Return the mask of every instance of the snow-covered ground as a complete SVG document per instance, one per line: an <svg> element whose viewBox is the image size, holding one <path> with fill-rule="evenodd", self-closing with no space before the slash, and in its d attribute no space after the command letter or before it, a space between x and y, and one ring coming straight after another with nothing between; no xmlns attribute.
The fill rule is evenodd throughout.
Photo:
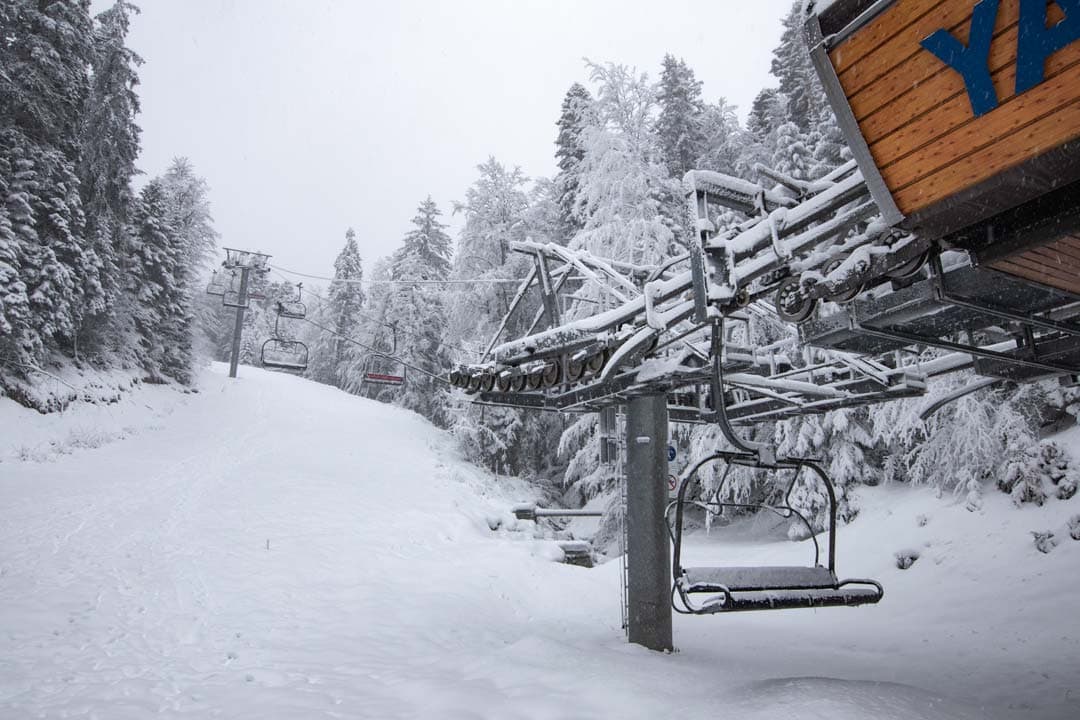
<svg viewBox="0 0 1080 720"><path fill-rule="evenodd" d="M202 378L200 394L183 395L170 388L142 388L107 408L76 404L61 415L41 416L0 400L0 718L72 717L377 718L942 718L1080 718L1079 544L1066 536L1050 555L1036 552L1028 531L1061 528L1080 503L1051 500L1044 508L1011 509L1005 496L990 492L978 513L928 491L894 487L864 490L860 517L840 532L840 573L876 577L887 586L879 606L675 619L677 654L657 654L625 643L619 625L618 563L590 570L549 562L547 548L510 529L490 530L489 521L529 495L525 486L484 474L461 461L449 438L411 414L294 378L244 367L234 383L217 366ZM738 555L738 561L805 559L806 545L765 541L750 533L724 545L718 533L696 538L689 552L698 558ZM898 570L893 553L910 549L921 555L910 569Z"/></svg>

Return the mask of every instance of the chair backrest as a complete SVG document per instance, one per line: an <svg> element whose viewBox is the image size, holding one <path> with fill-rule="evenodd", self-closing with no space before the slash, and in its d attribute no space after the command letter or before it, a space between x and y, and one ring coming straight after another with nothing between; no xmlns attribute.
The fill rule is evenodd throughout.
<svg viewBox="0 0 1080 720"><path fill-rule="evenodd" d="M369 354L365 360L361 380L362 384L378 384L396 386L406 385L407 373L405 365L399 360L389 356L378 354Z"/></svg>
<svg viewBox="0 0 1080 720"><path fill-rule="evenodd" d="M271 338L264 342L261 349L260 358L262 365L266 367L294 372L300 372L306 369L308 365L309 353L307 346L302 342L294 340L286 340L279 338Z"/></svg>

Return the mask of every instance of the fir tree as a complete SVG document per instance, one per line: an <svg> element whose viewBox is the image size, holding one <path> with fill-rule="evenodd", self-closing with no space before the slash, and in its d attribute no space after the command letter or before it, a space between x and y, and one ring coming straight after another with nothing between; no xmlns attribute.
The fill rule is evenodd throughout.
<svg viewBox="0 0 1080 720"><path fill-rule="evenodd" d="M787 122L777 128L773 142L774 148L771 165L772 168L793 178L803 180L810 179L814 163L811 148L804 134L794 122Z"/></svg>
<svg viewBox="0 0 1080 720"><path fill-rule="evenodd" d="M161 181L156 179L146 185L140 194L134 215L128 244L129 262L127 275L128 289L134 301L130 315L138 339L140 360L154 378L164 370L167 345L176 339L171 336L170 317L181 312L176 297L177 282L176 273L180 259L176 239L176 231L169 223L168 200Z"/></svg>
<svg viewBox="0 0 1080 720"><path fill-rule="evenodd" d="M334 263L334 278L328 292L327 302L319 308L320 323L326 325L341 336L356 337L361 324L360 311L364 304L365 297L361 284L363 277L362 265L354 230L350 227L345 233L345 244ZM328 384L340 385L344 383L343 352L344 346L339 338L322 332L314 348L308 374L313 379Z"/></svg>
<svg viewBox="0 0 1080 720"><path fill-rule="evenodd" d="M412 221L415 228L405 236L403 247L395 253L392 268L392 274L395 279L406 278L412 280L422 279L427 280L444 279L448 276L451 266L452 240L445 231L446 225L437 220L441 213L429 195L420 205ZM411 276L410 272L423 272L424 276Z"/></svg>
<svg viewBox="0 0 1080 720"><path fill-rule="evenodd" d="M0 124L0 153L6 158L8 191L24 209L19 211L18 235L21 280L26 284L30 310L23 346L33 346L39 353L48 343L76 350L75 336L85 313L103 305L99 261L92 248L82 242L83 218L75 167L79 154L80 119L89 86L87 71L91 53L91 25L88 0L42 3L23 1L8 4L0 18Z"/></svg>
<svg viewBox="0 0 1080 720"><path fill-rule="evenodd" d="M20 199L10 197L8 179L11 174L9 162L0 156L0 350L6 351L4 355L14 356L19 363L26 360L17 342L13 342L18 329L25 329L27 323L28 303L25 284L21 281L20 270L22 262L19 244L11 216L13 212L18 213Z"/></svg>
<svg viewBox="0 0 1080 720"><path fill-rule="evenodd" d="M783 114L781 110L778 90L774 88L766 88L759 92L752 103L747 122L747 131L759 142L765 142L766 138L775 130L779 123L783 121Z"/></svg>
<svg viewBox="0 0 1080 720"><path fill-rule="evenodd" d="M558 131L555 156L559 171L554 180L560 209L561 243L565 245L583 226L583 222L578 213L578 191L580 180L579 166L585 155L582 133L591 122L593 98L586 88L579 83L573 83L564 98L560 116L557 122Z"/></svg>
<svg viewBox="0 0 1080 720"><path fill-rule="evenodd" d="M184 156L173 160L161 181L168 198L170 223L182 237L184 263L193 270L204 265L215 249L218 234L214 228L209 199L209 187L205 179L195 174L192 163Z"/></svg>
<svg viewBox="0 0 1080 720"><path fill-rule="evenodd" d="M136 69L143 60L125 45L131 14L139 12L137 8L124 0L118 0L114 6L98 15L94 34L92 87L84 110L80 138L80 158L78 168L82 203L86 214L85 236L101 262L101 282L105 304L82 332L87 343L103 340L106 310L114 301L120 289L121 251L125 223L129 220L133 200L131 182L136 172L135 164L139 151L139 128L135 123L135 116L139 111L139 101L135 89L138 84Z"/></svg>
<svg viewBox="0 0 1080 720"><path fill-rule="evenodd" d="M582 162L578 206L586 225L570 245L600 256L631 263L654 263L678 251L674 244L676 237L664 212L664 199L676 193L666 169L659 160L659 150L652 130L657 109L655 89L646 76L620 65L590 65L592 77L599 85L594 123L584 132L586 155Z"/></svg>
<svg viewBox="0 0 1080 720"><path fill-rule="evenodd" d="M445 311L440 288L427 284L396 284L380 286L381 290L374 294L375 313L364 324L363 341L382 353L391 354L405 363L426 372L406 368L407 382L402 387L378 386L370 389L361 382L371 351L351 344L345 351L344 388L350 392L359 393L415 411L440 427L449 427L451 420L448 386L431 375L445 375L452 365L444 340L447 328ZM391 271L407 278L431 278L437 272L428 265L420 251L395 253Z"/></svg>
<svg viewBox="0 0 1080 720"><path fill-rule="evenodd" d="M659 112L655 127L659 150L670 174L679 179L688 171L696 167L698 160L705 152L707 140L703 126L705 111L705 105L702 99L702 84L682 59L677 60L670 54L664 56L662 70L657 97Z"/></svg>
<svg viewBox="0 0 1080 720"><path fill-rule="evenodd" d="M705 149L698 159L696 165L699 169L706 169L741 176L747 172L743 159L743 149L747 139L739 124L735 107L722 98L715 105L706 106L702 120L703 131L706 138Z"/></svg>
<svg viewBox="0 0 1080 720"><path fill-rule="evenodd" d="M26 363L34 353L33 343L28 336L30 332L29 303L25 285L21 276L23 260L23 244L27 241L26 234L33 238L32 217L24 193L15 192L8 179L14 176L10 159L0 154L0 352L20 363Z"/></svg>
<svg viewBox="0 0 1080 720"><path fill-rule="evenodd" d="M802 0L796 0L782 22L784 28L779 45L774 50L771 72L779 81L779 93L786 98L787 120L795 123L802 132L809 132L814 119L821 116L820 102L825 96L819 95L820 85L810 60L809 53L802 38Z"/></svg>

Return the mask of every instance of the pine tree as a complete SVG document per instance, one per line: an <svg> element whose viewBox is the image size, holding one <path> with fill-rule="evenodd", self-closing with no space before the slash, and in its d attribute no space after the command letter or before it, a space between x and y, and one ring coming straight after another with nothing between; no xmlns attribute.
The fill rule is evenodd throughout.
<svg viewBox="0 0 1080 720"><path fill-rule="evenodd" d="M58 151L71 161L78 158L81 117L89 90L88 68L92 54L92 23L89 13L90 0L57 0L50 2L35 0L8 0L0 17L0 118L0 127L16 128L35 142Z"/></svg>
<svg viewBox="0 0 1080 720"><path fill-rule="evenodd" d="M455 261L454 276L460 279L494 279L522 277L526 274L529 261L524 255L510 252L509 242L524 239L531 234L527 215L530 205L525 189L527 179L519 168L507 169L492 157L477 167L480 175L466 193L465 202L455 204L454 212L464 214L465 222L458 239ZM454 286L447 295L453 336L457 339L481 341L489 335L509 306L508 288L504 285L484 283L480 284ZM508 337L520 329L515 325L507 329ZM521 318L516 315L512 320L521 323Z"/></svg>
<svg viewBox="0 0 1080 720"><path fill-rule="evenodd" d="M11 176L10 164L6 158L0 157L0 352L20 362L27 360L16 338L19 330L25 330L28 320L28 302L25 285L19 276L22 263L19 241L14 225L12 215L20 212L21 198L11 197L7 178Z"/></svg>
<svg viewBox="0 0 1080 720"><path fill-rule="evenodd" d="M578 191L580 180L579 166L585 155L582 133L591 122L593 98L586 88L579 83L573 83L564 98L560 116L557 122L558 131L555 156L559 171L554 179L560 212L560 242L565 245L584 225L578 213Z"/></svg>
<svg viewBox="0 0 1080 720"><path fill-rule="evenodd" d="M774 148L771 165L772 168L793 178L803 180L810 179L814 165L812 151L806 136L794 122L787 122L777 128L772 141Z"/></svg>
<svg viewBox="0 0 1080 720"><path fill-rule="evenodd" d="M133 199L131 180L137 172L135 164L139 151L140 128L134 122L140 107L135 89L139 81L135 70L143 60L125 45L131 14L139 12L137 8L124 0L118 0L113 7L99 14L93 38L92 85L85 107L80 135L80 156L78 171L82 203L86 216L85 236L100 261L103 304L81 333L86 345L105 341L107 316L120 290L122 260L120 256L125 224L129 220Z"/></svg>
<svg viewBox="0 0 1080 720"><path fill-rule="evenodd" d="M27 362L27 348L23 347L18 337L28 331L29 309L25 283L21 280L22 252L18 230L26 227L29 209L21 196L13 193L8 179L13 176L10 160L0 154L0 349L6 355L14 357L17 362Z"/></svg>
<svg viewBox="0 0 1080 720"><path fill-rule="evenodd" d="M802 0L796 0L782 22L784 28L779 46L774 50L771 72L779 81L779 92L787 99L787 120L795 123L802 132L810 131L813 120L821 115L820 101L824 98L805 43L802 38Z"/></svg>
<svg viewBox="0 0 1080 720"><path fill-rule="evenodd" d="M155 179L146 185L140 194L133 218L128 245L129 262L127 276L127 288L134 301L130 309L133 328L138 338L140 362L155 379L164 372L167 345L175 339L170 332L169 319L180 312L175 295L177 284L176 273L180 258L176 241L176 229L169 224L168 198L160 180Z"/></svg>
<svg viewBox="0 0 1080 720"><path fill-rule="evenodd" d="M161 180L164 189L169 199L169 222L182 237L184 252L183 259L187 266L193 270L203 266L215 250L218 234L214 228L209 199L209 187L205 179L195 174L193 164L185 156L174 159Z"/></svg>
<svg viewBox="0 0 1080 720"><path fill-rule="evenodd" d="M553 187L549 183L530 194L526 192L527 179L518 168L508 169L490 157L487 162L477 166L479 176L467 191L465 201L455 205L455 213L464 213L465 222L456 244L454 276L461 279L494 279L524 277L530 269L530 259L523 254L510 252L509 241L527 239L557 238L559 223L552 198ZM453 432L466 456L499 472L518 474L532 472L545 465L543 448L551 445L550 418L539 418L537 413L502 407L473 408L468 397L457 395L452 398ZM482 347L489 341L497 325L508 309L513 293L513 286L491 283L453 285L445 295L451 350L462 354L462 347ZM524 333L539 303L536 297L525 298L506 327L504 337L516 337ZM473 360L472 355L458 359Z"/></svg>
<svg viewBox="0 0 1080 720"><path fill-rule="evenodd" d="M682 59L677 60L668 53L663 59L663 66L657 96L659 112L655 127L660 153L672 177L681 178L687 171L695 168L700 157L705 153L707 140L704 129L705 104L702 99L702 84Z"/></svg>
<svg viewBox="0 0 1080 720"><path fill-rule="evenodd" d="M360 393L413 410L440 427L449 427L451 420L448 386L431 376L447 374L452 364L444 340L448 326L440 288L427 284L398 284L388 286L374 295L375 312L364 325L363 341L380 352L390 354L407 364L426 372L406 368L407 382L403 387L379 386L369 390L361 381L371 351L350 344L345 351L344 388L351 392ZM427 264L421 252L398 252L393 259L392 270L398 278L431 278L438 272Z"/></svg>
<svg viewBox="0 0 1080 720"><path fill-rule="evenodd" d="M92 51L89 0L62 0L49 3L22 0L6 3L0 21L0 154L5 158L9 203L18 204L16 227L21 279L26 286L30 312L21 345L39 355L47 345L77 351L76 336L85 313L103 307L104 299L100 281L100 260L82 238L84 220L75 168L78 161L81 118L89 87L88 69Z"/></svg>
<svg viewBox="0 0 1080 720"><path fill-rule="evenodd" d="M591 76L598 85L595 123L586 128L584 135L586 154L582 162L578 204L585 226L570 245L597 255L625 262L648 264L657 262L677 252L676 237L664 213L664 198L673 195L675 189L665 168L659 160L659 150L652 130L657 109L655 89L646 76L620 65L590 65Z"/></svg>
<svg viewBox="0 0 1080 720"><path fill-rule="evenodd" d="M445 279L448 275L451 267L450 260L452 253L452 240L445 230L447 226L436 219L442 214L429 195L420 205L412 221L416 229L409 232L405 237L403 246L395 253L392 268L392 276L396 279L406 278L412 280L422 279L426 280ZM411 272L422 272L424 276L412 276Z"/></svg>
<svg viewBox="0 0 1080 720"><path fill-rule="evenodd" d="M747 131L759 142L764 143L766 139L777 127L776 122L781 121L782 115L778 106L779 91L774 88L767 88L760 91L753 101L747 122Z"/></svg>
<svg viewBox="0 0 1080 720"><path fill-rule="evenodd" d="M743 149L748 141L739 123L735 107L722 98L717 103L706 107L702 119L702 126L705 139L704 150L697 160L696 167L741 176L746 174L749 168L744 166Z"/></svg>
<svg viewBox="0 0 1080 720"><path fill-rule="evenodd" d="M354 230L350 227L345 234L345 244L334 263L334 278L328 292L327 302L319 307L319 321L341 336L356 337L362 322L360 312L366 299L361 285L363 270ZM322 332L313 350L308 376L319 382L341 386L344 382L344 346L340 338Z"/></svg>

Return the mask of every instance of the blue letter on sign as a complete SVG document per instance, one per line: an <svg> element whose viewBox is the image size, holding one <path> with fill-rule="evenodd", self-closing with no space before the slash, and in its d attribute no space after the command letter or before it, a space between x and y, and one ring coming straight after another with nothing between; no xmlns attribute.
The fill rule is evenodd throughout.
<svg viewBox="0 0 1080 720"><path fill-rule="evenodd" d="M1080 39L1080 0L1055 0L1057 4L1066 14L1065 18L1052 27L1047 28L1047 0L1021 0L1018 33L1018 45L1015 92L1019 95L1044 81L1044 61L1055 52Z"/></svg>
<svg viewBox="0 0 1080 720"><path fill-rule="evenodd" d="M982 0L974 7L969 34L969 42L967 48L946 30L939 29L921 42L922 46L962 75L974 115L978 117L996 108L998 101L989 70L988 57L1000 0Z"/></svg>

